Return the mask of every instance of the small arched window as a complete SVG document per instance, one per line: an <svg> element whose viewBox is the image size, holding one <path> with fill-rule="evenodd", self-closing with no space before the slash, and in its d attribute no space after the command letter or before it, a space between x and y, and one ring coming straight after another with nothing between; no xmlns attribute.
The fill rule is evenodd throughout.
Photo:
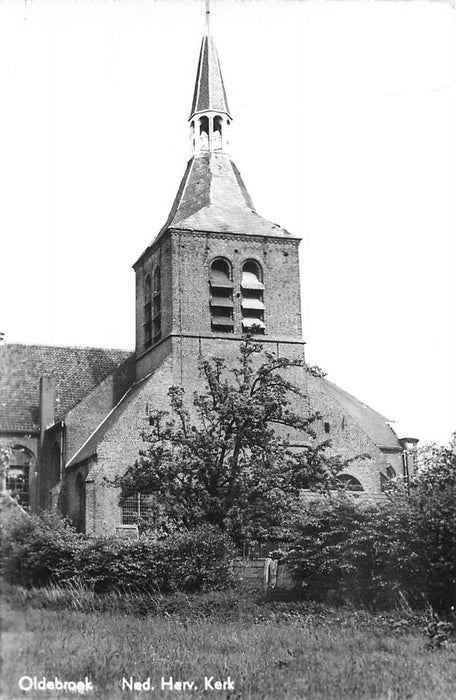
<svg viewBox="0 0 456 700"><path fill-rule="evenodd" d="M74 526L78 532L85 532L85 507L86 501L85 480L80 471L77 475L75 483L75 506L73 522Z"/></svg>
<svg viewBox="0 0 456 700"><path fill-rule="evenodd" d="M380 472L380 488L382 492L387 490L388 485L392 480L396 478L396 473L394 469L390 464L386 468L385 473Z"/></svg>
<svg viewBox="0 0 456 700"><path fill-rule="evenodd" d="M215 332L233 332L234 325L233 314L233 291L232 272L230 263L226 260L222 258L217 258L211 263L210 272L210 304L211 330Z"/></svg>
<svg viewBox="0 0 456 700"><path fill-rule="evenodd" d="M153 343L157 342L161 337L161 272L160 267L156 267L153 278Z"/></svg>
<svg viewBox="0 0 456 700"><path fill-rule="evenodd" d="M396 473L394 469L391 465L388 465L386 469L386 474L389 479L393 479L396 478Z"/></svg>
<svg viewBox="0 0 456 700"><path fill-rule="evenodd" d="M222 150L222 126L223 122L221 116L215 116L213 122L213 150Z"/></svg>
<svg viewBox="0 0 456 700"><path fill-rule="evenodd" d="M51 481L51 488L57 484L61 479L61 451L59 446L56 442L53 447L51 458L51 467L50 471Z"/></svg>
<svg viewBox="0 0 456 700"><path fill-rule="evenodd" d="M205 150L205 151L209 150L209 121L208 117L204 116L199 119L200 126L199 129L200 134L200 138L201 150Z"/></svg>
<svg viewBox="0 0 456 700"><path fill-rule="evenodd" d="M346 474L340 474L337 478L340 484L348 491L362 491L364 490L359 480L354 477L354 476Z"/></svg>
<svg viewBox="0 0 456 700"><path fill-rule="evenodd" d="M148 274L145 281L144 294L144 344L146 348L150 346L152 342L152 314L151 291L151 278Z"/></svg>
<svg viewBox="0 0 456 700"><path fill-rule="evenodd" d="M241 285L242 295L241 305L242 311L242 327L244 332L259 334L264 334L265 327L264 318L264 310L263 295L264 285L262 281L262 270L260 264L253 260L248 260L243 264L242 269Z"/></svg>

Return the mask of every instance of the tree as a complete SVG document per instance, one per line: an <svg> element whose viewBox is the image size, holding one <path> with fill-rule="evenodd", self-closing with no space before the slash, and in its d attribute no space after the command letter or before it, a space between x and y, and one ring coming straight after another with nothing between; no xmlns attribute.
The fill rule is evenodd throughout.
<svg viewBox="0 0 456 700"><path fill-rule="evenodd" d="M138 459L115 483L121 487L121 502L135 493L154 494L164 517L162 524L166 526L191 529L204 523L214 525L227 532L239 542L246 539L283 536L292 513L297 508L301 489L305 487L328 489L340 469L339 460L327 456L328 441L317 445L312 425L319 416L315 412L305 416L293 412L291 405L292 397L303 393L283 375L291 366L301 366L308 372L322 376L320 370L306 366L303 361L280 358L270 353L264 354L258 368L254 369L254 359L262 350L262 345L248 337L241 344L238 366L228 370L224 359L212 358L201 362L200 368L206 384L205 390L193 396L194 420L186 407L184 389L174 386L168 390L172 415L166 412L155 412L150 418L150 432L142 435L146 445ZM289 433L291 429L299 431L304 447L298 451L290 448Z"/></svg>
<svg viewBox="0 0 456 700"><path fill-rule="evenodd" d="M341 492L340 498L322 500L306 504L296 522L295 534L286 557L287 562L300 588L309 598L344 603L362 603L379 607L392 607L405 600L415 608L429 604L441 613L450 614L456 604L456 446L454 441L449 447L434 444L420 448L420 471L411 478L409 485L400 480L390 483L386 493L389 499L375 504L351 499Z"/></svg>

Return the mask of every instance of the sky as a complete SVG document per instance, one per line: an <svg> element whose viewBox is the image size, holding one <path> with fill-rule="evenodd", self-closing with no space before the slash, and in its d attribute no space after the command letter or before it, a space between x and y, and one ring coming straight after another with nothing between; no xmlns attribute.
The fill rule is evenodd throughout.
<svg viewBox="0 0 456 700"><path fill-rule="evenodd" d="M233 119L231 154L243 176L258 212L302 238L300 247L303 324L307 362L321 366L331 380L386 416L400 435L445 443L456 428L456 273L456 5L449 2L341 0L211 0L211 20ZM204 0L4 0L0 4L0 258L0 329L9 343L134 348L134 263L165 222L189 157L188 120L204 19Z"/></svg>

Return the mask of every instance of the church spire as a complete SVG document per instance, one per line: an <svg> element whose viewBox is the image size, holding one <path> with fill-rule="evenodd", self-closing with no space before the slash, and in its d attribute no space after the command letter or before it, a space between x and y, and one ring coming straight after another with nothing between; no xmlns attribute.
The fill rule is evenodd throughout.
<svg viewBox="0 0 456 700"><path fill-rule="evenodd" d="M205 29L201 45L196 79L191 110L189 119L190 123L192 148L193 155L211 152L227 152L229 126L232 119L230 114L218 56L214 40L210 32L210 16L209 1L206 0L206 14Z"/></svg>

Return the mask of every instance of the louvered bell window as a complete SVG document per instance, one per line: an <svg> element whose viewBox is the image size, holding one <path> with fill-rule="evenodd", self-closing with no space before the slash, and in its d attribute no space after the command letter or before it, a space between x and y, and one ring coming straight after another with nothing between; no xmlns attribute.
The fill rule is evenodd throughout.
<svg viewBox="0 0 456 700"><path fill-rule="evenodd" d="M212 332L233 332L234 327L233 312L233 283L231 277L231 267L227 260L221 259L217 259L212 262L210 270L210 306L211 328Z"/></svg>
<svg viewBox="0 0 456 700"><path fill-rule="evenodd" d="M148 274L145 281L144 294L144 344L145 348L149 348L152 343L152 311L151 288L151 278Z"/></svg>
<svg viewBox="0 0 456 700"><path fill-rule="evenodd" d="M241 286L242 296L241 303L243 332L258 334L264 334L265 329L264 316L264 308L263 295L264 285L262 281L262 271L260 266L256 261L250 260L244 263L242 269Z"/></svg>
<svg viewBox="0 0 456 700"><path fill-rule="evenodd" d="M157 267L154 272L153 295L152 299L153 309L153 315L152 319L153 323L153 342L156 343L161 337L161 272L160 267Z"/></svg>

